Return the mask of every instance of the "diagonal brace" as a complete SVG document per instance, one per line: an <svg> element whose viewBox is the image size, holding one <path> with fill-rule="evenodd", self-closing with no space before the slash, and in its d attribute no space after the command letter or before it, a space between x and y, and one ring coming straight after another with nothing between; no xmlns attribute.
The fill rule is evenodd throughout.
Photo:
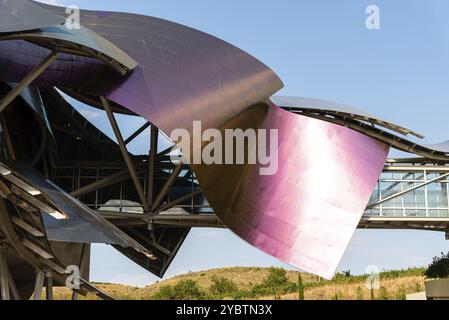
<svg viewBox="0 0 449 320"><path fill-rule="evenodd" d="M151 210L152 209L153 213L155 209L159 207L164 198L168 193L176 181L183 167L183 166L182 162L176 166L159 193L157 197L153 203Z"/></svg>
<svg viewBox="0 0 449 320"><path fill-rule="evenodd" d="M17 86L4 97L0 104L0 113L18 96L19 96L23 89L28 86L37 78L56 60L57 56L57 52L51 52L46 58L27 75L23 79Z"/></svg>
<svg viewBox="0 0 449 320"><path fill-rule="evenodd" d="M143 206L145 211L145 212L149 212L150 208L142 186L139 177L129 154L127 149L122 135L118 126L117 122L111 109L109 103L106 98L100 97L103 106L106 112L122 153L124 159L130 173L131 177Z"/></svg>

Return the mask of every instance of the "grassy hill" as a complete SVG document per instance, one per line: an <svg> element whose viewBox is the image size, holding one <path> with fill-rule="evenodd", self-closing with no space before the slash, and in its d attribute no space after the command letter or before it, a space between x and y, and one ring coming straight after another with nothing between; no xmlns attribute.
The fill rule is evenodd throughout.
<svg viewBox="0 0 449 320"><path fill-rule="evenodd" d="M381 279L381 288L372 292L366 288L367 276L354 276L339 274L331 281L327 281L315 276L273 268L243 268L238 267L196 272L182 275L142 288L110 284L95 284L100 288L119 300L184 299L275 299L298 300L298 275L301 275L304 291L305 300L370 300L373 293L375 299L396 300L405 299L406 295L424 290L424 269L420 268L384 272L380 275ZM70 299L71 293L66 289L58 287L55 291L55 299ZM90 295L87 299L94 299Z"/></svg>

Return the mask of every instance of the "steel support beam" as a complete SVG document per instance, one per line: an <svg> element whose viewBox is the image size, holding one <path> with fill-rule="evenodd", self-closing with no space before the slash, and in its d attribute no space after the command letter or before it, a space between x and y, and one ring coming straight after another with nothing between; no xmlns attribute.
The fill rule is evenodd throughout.
<svg viewBox="0 0 449 320"><path fill-rule="evenodd" d="M82 187L70 193L70 195L74 197L78 197L100 189L108 187L117 183L123 182L130 178L130 173L128 169L123 170L117 173L90 184ZM138 173L143 167L144 163L143 162L136 165L135 168Z"/></svg>
<svg viewBox="0 0 449 320"><path fill-rule="evenodd" d="M21 300L21 298L18 290L11 273L9 266L6 263L6 271L8 278L8 282L10 289L11 293L13 294L14 300L19 301L17 300Z"/></svg>
<svg viewBox="0 0 449 320"><path fill-rule="evenodd" d="M162 188L160 192L156 198L151 208L151 212L155 212L156 210L160 205L164 198L168 193L176 181L177 178L182 169L183 165L181 162L180 164L176 166L168 179Z"/></svg>
<svg viewBox="0 0 449 320"><path fill-rule="evenodd" d="M51 271L46 271L46 300L53 300L53 275Z"/></svg>
<svg viewBox="0 0 449 320"><path fill-rule="evenodd" d="M201 194L203 192L199 191L198 191L191 193L177 199L164 205L157 210L157 212L162 212L174 207L175 206L182 203L183 202Z"/></svg>
<svg viewBox="0 0 449 320"><path fill-rule="evenodd" d="M113 113L110 107L109 103L106 98L100 97L101 101L106 112L108 116L109 120L114 132L120 148L125 161L136 189L145 211L145 212L149 212L150 208L138 175L125 144L121 133Z"/></svg>
<svg viewBox="0 0 449 320"><path fill-rule="evenodd" d="M158 147L159 129L153 125L151 126L150 137L150 143L149 168L147 186L147 197L149 205L152 206L153 204L154 183L155 167L155 163L157 155L158 149Z"/></svg>
<svg viewBox="0 0 449 320"><path fill-rule="evenodd" d="M146 122L145 124L136 131L128 138L124 141L124 144L127 145L130 143L145 130L152 124L150 122Z"/></svg>
<svg viewBox="0 0 449 320"><path fill-rule="evenodd" d="M14 148L11 137L10 131L5 118L4 113L0 113L0 122L5 141L8 154L8 157L12 160L16 160Z"/></svg>
<svg viewBox="0 0 449 320"><path fill-rule="evenodd" d="M45 279L45 272L41 270L37 270L37 274L35 282L35 288L33 298L33 300L40 300L42 299L42 295Z"/></svg>
<svg viewBox="0 0 449 320"><path fill-rule="evenodd" d="M9 279L9 275L7 271L8 268L5 255L4 253L5 249L4 248L0 248L0 278L1 296L1 300L10 300L10 290Z"/></svg>
<svg viewBox="0 0 449 320"><path fill-rule="evenodd" d="M18 96L19 96L23 89L31 84L37 78L56 60L57 56L57 52L51 52L43 61L26 76L23 79L20 83L18 83L16 87L6 95L0 103L0 113Z"/></svg>

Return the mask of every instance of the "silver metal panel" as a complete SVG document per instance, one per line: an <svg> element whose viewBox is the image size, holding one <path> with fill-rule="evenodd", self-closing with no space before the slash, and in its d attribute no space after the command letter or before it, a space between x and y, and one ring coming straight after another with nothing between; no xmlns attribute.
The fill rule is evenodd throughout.
<svg viewBox="0 0 449 320"><path fill-rule="evenodd" d="M423 145L423 147L440 152L447 153L449 154L449 141L446 141L441 143L435 144L429 144Z"/></svg>
<svg viewBox="0 0 449 320"><path fill-rule="evenodd" d="M288 108L297 108L315 110L319 110L347 115L351 117L355 117L368 122L390 129L402 134L406 135L410 134L421 138L423 136L411 130L400 126L392 122L371 114L363 110L350 106L331 101L316 99L300 97L276 96L270 98L273 103L281 107Z"/></svg>
<svg viewBox="0 0 449 320"><path fill-rule="evenodd" d="M139 252L148 253L148 250L103 218L74 198L69 195L50 181L29 167L9 162L8 166L14 173L19 175L54 203L57 208L68 216L68 220L57 220L45 214L42 215L48 239L52 241L59 241L75 243L97 243L114 244L122 246L126 248L130 247Z"/></svg>
<svg viewBox="0 0 449 320"><path fill-rule="evenodd" d="M21 32L64 23L65 19L48 11L32 2L27 0L2 0L0 3L0 33Z"/></svg>
<svg viewBox="0 0 449 320"><path fill-rule="evenodd" d="M36 43L51 48L59 46L58 51L76 52L79 51L82 53L96 57L102 55L104 60L113 60L128 70L132 70L137 66L137 62L124 52L112 43L89 29L82 26L78 29L69 29L64 26L58 25L42 28L37 30L3 35L0 35L0 40L24 40ZM80 51L80 46L82 47ZM89 52L91 50L94 52Z"/></svg>

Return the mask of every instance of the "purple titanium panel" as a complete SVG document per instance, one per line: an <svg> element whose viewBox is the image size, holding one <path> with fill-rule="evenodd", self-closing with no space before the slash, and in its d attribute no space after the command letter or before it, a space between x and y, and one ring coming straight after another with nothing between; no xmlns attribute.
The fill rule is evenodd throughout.
<svg viewBox="0 0 449 320"><path fill-rule="evenodd" d="M344 127L318 120L293 114L274 106L260 105L249 109L232 123L227 123L226 128L249 128L253 124L262 129L277 129L279 133L279 169L274 176L260 176L259 165L232 166L222 165L204 166L193 166L205 194L221 221L236 234L249 243L267 253L301 269L321 276L328 279L332 277L369 201L390 149L386 144Z"/></svg>
<svg viewBox="0 0 449 320"><path fill-rule="evenodd" d="M139 64L127 78L119 78L105 66L90 58L59 54L57 59L35 83L37 85L51 85L57 82L58 86L84 90L90 93L102 95L138 114L152 119L163 131L171 127L191 129L193 120L202 120L206 127L218 127L221 121L228 120L245 109L249 105L265 101L272 95L283 87L282 82L274 72L258 60L240 49L224 41L200 31L172 22L157 18L125 13L111 13L107 15L103 12L81 10L82 25L108 40L132 57ZM0 80L18 81L47 55L47 51L26 43L9 41L0 44ZM57 15L64 15L66 9L35 3Z"/></svg>

